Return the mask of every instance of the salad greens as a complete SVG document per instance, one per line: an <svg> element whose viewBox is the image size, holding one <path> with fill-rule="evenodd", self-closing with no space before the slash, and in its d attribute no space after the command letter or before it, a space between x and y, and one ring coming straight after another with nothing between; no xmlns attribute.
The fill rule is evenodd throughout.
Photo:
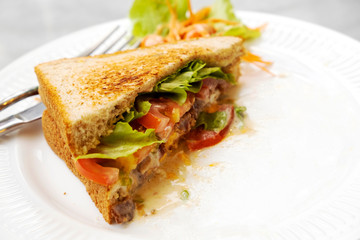
<svg viewBox="0 0 360 240"><path fill-rule="evenodd" d="M188 200L190 195L189 191L185 189L180 193L180 199L183 200Z"/></svg>
<svg viewBox="0 0 360 240"><path fill-rule="evenodd" d="M211 11L209 15L210 18L225 19L225 20L234 21L240 22L240 21L236 16L234 12L234 10L230 0L215 0L212 6Z"/></svg>
<svg viewBox="0 0 360 240"><path fill-rule="evenodd" d="M225 33L224 31L224 36L241 36L244 40L248 40L253 39L260 37L261 33L257 30L250 29L246 26L244 25L240 25L242 26L235 26L228 28L227 27Z"/></svg>
<svg viewBox="0 0 360 240"><path fill-rule="evenodd" d="M246 109L246 107L244 106L236 106L234 107L235 115L242 121L244 120L244 116Z"/></svg>
<svg viewBox="0 0 360 240"><path fill-rule="evenodd" d="M170 12L165 0L135 0L131 9L130 10L129 16L133 23L133 35L137 37L144 37L149 34L154 33L157 27L162 24L169 22L170 18ZM186 12L188 8L187 0L170 0L173 7L175 7L178 19L182 21L186 19Z"/></svg>
<svg viewBox="0 0 360 240"><path fill-rule="evenodd" d="M195 128L199 127L199 126L203 125L205 131L206 130L210 130L215 131L217 132L223 130L226 125L228 117L226 112L222 111L218 111L213 113L202 112L200 113L196 123Z"/></svg>
<svg viewBox="0 0 360 240"><path fill-rule="evenodd" d="M137 37L144 37L155 32L159 26L164 26L170 22L171 14L165 0L135 0L130 12L129 17L133 24L133 35ZM216 30L215 35L236 36L243 38L245 40L253 39L259 37L261 34L258 29L251 29L246 26L237 18L230 0L215 0L211 6L211 10L207 16L202 20L213 19L220 19L233 22L235 24L228 24L225 22L214 23L213 26ZM188 19L186 15L188 10L188 0L170 0L171 6L176 12L177 20L181 22ZM169 32L168 28L165 32Z"/></svg>
<svg viewBox="0 0 360 240"><path fill-rule="evenodd" d="M127 112L123 113L123 119L118 122L115 127L113 132L108 136L101 138L101 144L96 147L90 154L83 155L78 157L78 159L87 158L98 158L115 159L121 157L126 157L134 153L141 148L147 146L151 145L155 143L160 143L163 141L158 141L153 128L144 132L140 132L132 129L129 122L135 119L143 116L147 114L150 109L151 105L149 101L136 101L135 105Z"/></svg>
<svg viewBox="0 0 360 240"><path fill-rule="evenodd" d="M165 78L161 81L154 87L153 92L159 93L163 93L165 97L170 98L180 104L186 103L187 95L186 91L196 93L200 91L202 84L202 80L206 78L210 78L223 79L233 84L235 84L234 78L231 74L227 74L222 71L220 67L206 67L205 63L201 61L193 61L177 72Z"/></svg>
<svg viewBox="0 0 360 240"><path fill-rule="evenodd" d="M96 147L90 154L83 155L78 157L78 159L89 158L97 158L116 159L122 157L127 157L133 154L138 150L146 146L151 145L155 143L162 143L163 141L158 140L155 134L155 129L148 129L144 132L140 132L136 130L133 130L129 123L120 121L116 125L114 131L108 136L101 138L101 144Z"/></svg>
<svg viewBox="0 0 360 240"><path fill-rule="evenodd" d="M215 27L218 31L223 32L223 36L239 36L246 40L254 39L260 37L261 34L260 31L251 29L244 25L241 20L236 17L234 10L231 4L230 0L215 0L214 5L213 3L212 9L209 16L211 18L223 19L240 23L237 25L231 25L229 26L223 23L218 23Z"/></svg>
<svg viewBox="0 0 360 240"><path fill-rule="evenodd" d="M216 112L211 113L205 112L201 112L196 122L195 128L196 128L202 125L204 130L207 130L214 131L218 132L225 128L228 118L228 116L226 112L222 111L218 111ZM235 114L239 120L243 123L245 115L246 107L244 106L236 106L235 104L234 109Z"/></svg>
<svg viewBox="0 0 360 240"><path fill-rule="evenodd" d="M124 122L129 122L136 119L141 117L147 114L150 109L151 105L152 104L148 101L136 101L134 105L130 110L130 111L124 113L123 116Z"/></svg>

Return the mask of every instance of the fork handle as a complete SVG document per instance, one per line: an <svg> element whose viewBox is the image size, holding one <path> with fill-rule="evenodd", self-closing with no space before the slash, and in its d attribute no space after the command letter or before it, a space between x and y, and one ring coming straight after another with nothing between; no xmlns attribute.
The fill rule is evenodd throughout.
<svg viewBox="0 0 360 240"><path fill-rule="evenodd" d="M10 106L15 103L20 101L30 96L37 95L38 93L38 86L32 88L13 95L8 97L1 102L0 103L0 111Z"/></svg>

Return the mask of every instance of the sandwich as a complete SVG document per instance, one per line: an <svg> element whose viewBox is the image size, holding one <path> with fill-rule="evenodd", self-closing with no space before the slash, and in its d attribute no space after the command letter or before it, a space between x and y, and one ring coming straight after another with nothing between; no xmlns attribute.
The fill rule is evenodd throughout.
<svg viewBox="0 0 360 240"><path fill-rule="evenodd" d="M233 86L240 75L240 58L243 53L241 38L231 37L212 37L166 44L103 55L56 60L38 65L35 70L39 83L39 92L46 109L43 114L42 125L45 138L51 148L66 164L71 171L81 180L94 203L108 223L124 223L132 220L135 213L135 198L137 189L146 181L150 181L156 170L170 153L175 153L180 142L185 140L191 150L213 145L226 134L234 114L233 109L229 104L217 104L218 99L229 87ZM210 141L198 140L203 132L211 132ZM225 120L218 120L215 112L221 112ZM212 119L210 124L206 119ZM206 112L211 107L212 111Z"/></svg>

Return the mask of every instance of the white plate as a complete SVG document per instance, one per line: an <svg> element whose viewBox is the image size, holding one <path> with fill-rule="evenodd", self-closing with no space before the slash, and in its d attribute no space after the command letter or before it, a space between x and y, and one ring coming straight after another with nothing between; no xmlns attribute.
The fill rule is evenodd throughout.
<svg viewBox="0 0 360 240"><path fill-rule="evenodd" d="M240 12L242 20L252 26L269 23L262 37L251 44L249 49L274 63L271 69L278 77L273 77L247 64L243 64L242 88L239 94L238 104L246 105L250 131L243 134L233 134L221 143L200 153L188 168L184 184L190 192L190 199L186 201L177 200L175 206L151 216L139 219L127 225L108 225L92 203L80 181L72 175L65 165L48 147L42 135L40 123L36 123L20 131L17 135L0 140L0 239L221 239L302 239L356 239L360 238L360 84L360 43L333 31L297 20L260 13ZM56 58L74 56L108 31L115 23L111 22L84 30L65 37L40 48L24 56L0 72L1 86L1 97L36 84L33 68L37 63ZM121 20L121 24L128 25L127 20Z"/></svg>

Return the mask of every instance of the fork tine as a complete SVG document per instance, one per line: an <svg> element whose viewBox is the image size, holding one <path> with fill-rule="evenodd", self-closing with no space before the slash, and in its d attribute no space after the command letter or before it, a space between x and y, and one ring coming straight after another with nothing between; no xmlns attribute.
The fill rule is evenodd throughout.
<svg viewBox="0 0 360 240"><path fill-rule="evenodd" d="M134 36L126 45L122 46L123 47L119 49L121 50L125 50L134 49L138 47L139 47L140 44L142 40L138 38L134 38Z"/></svg>
<svg viewBox="0 0 360 240"><path fill-rule="evenodd" d="M77 56L79 57L89 56L93 53L105 42L120 28L120 25L117 25L113 30L102 39L101 39L97 42L91 47L82 53Z"/></svg>
<svg viewBox="0 0 360 240"><path fill-rule="evenodd" d="M134 38L135 37L131 35L125 42L118 47L118 51L124 50Z"/></svg>
<svg viewBox="0 0 360 240"><path fill-rule="evenodd" d="M127 40L121 44L121 45L117 47L115 51L121 51L125 50L134 49L138 47L139 47L140 43L141 43L141 39L137 38L132 35L129 35Z"/></svg>
<svg viewBox="0 0 360 240"><path fill-rule="evenodd" d="M111 49L125 36L126 32L125 30L121 35L116 38L113 43L108 46L108 48L106 48L103 52L103 53L107 53L110 52Z"/></svg>

